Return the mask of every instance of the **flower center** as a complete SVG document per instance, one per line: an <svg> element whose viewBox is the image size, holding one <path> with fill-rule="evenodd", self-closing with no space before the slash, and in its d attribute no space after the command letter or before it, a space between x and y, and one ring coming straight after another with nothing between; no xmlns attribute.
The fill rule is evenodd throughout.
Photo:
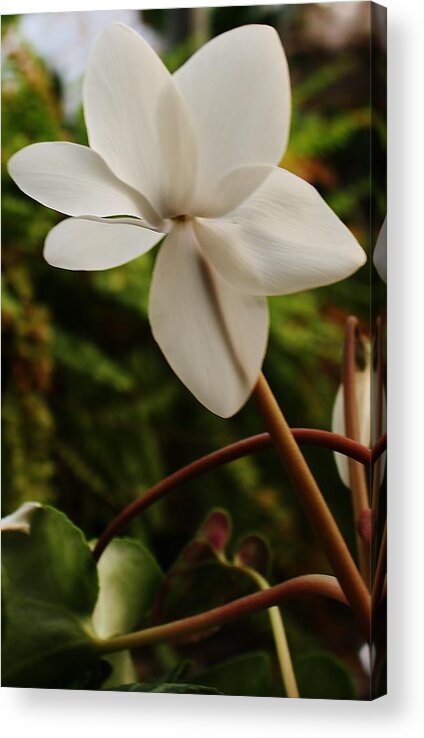
<svg viewBox="0 0 424 738"><path fill-rule="evenodd" d="M173 219L172 220L178 223L184 223L189 221L190 219L191 221L191 216L183 214L171 218Z"/></svg>

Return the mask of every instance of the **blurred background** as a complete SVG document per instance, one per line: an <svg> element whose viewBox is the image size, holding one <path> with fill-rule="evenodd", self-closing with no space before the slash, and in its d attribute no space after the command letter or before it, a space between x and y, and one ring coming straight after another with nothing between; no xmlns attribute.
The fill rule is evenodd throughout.
<svg viewBox="0 0 424 738"><path fill-rule="evenodd" d="M384 185L370 187L370 137L376 150L385 151L385 119L376 109L370 109L370 6L368 2L139 11L104 11L7 16L2 18L2 162L3 318L3 515L27 500L43 500L59 507L92 538L97 536L120 509L165 475L200 456L243 437L263 430L260 419L250 403L232 420L223 420L206 411L175 377L152 338L147 317L148 290L155 252L112 271L75 274L50 267L42 259L43 238L61 216L24 196L7 175L6 164L11 154L31 142L57 140L87 143L81 101L81 82L90 48L101 29L116 20L132 26L152 44L172 72L203 43L215 35L245 23L269 23L279 31L289 60L293 94L291 141L281 165L312 183L369 252L386 212ZM142 536L167 571L211 508L226 507L233 519L233 544L244 534L257 530L268 539L272 553L271 581L275 582L304 572L328 572L328 566L273 452L263 451L186 485L142 516L128 532ZM292 426L329 429L336 390L340 381L344 317L353 313L360 318L365 334L370 332L370 263L352 278L331 287L270 300L271 330L264 371ZM366 693L366 671L358 655L361 643L348 613L339 605L314 600L285 608L289 637L297 659L310 652L332 652L349 671L354 697ZM253 618L197 644L182 647L182 653L203 668L221 659L238 656L253 648L264 648L272 657L272 641L264 619ZM305 448L305 454L350 545L355 543L349 492L340 482L331 452ZM164 650L153 653L146 669L150 678L176 657ZM253 693L281 694L273 660L269 686L252 688ZM377 91L380 71L374 70Z"/></svg>

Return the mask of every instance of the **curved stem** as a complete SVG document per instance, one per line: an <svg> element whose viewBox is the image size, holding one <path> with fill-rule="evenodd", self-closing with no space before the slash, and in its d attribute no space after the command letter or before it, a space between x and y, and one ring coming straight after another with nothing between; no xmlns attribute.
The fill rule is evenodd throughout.
<svg viewBox="0 0 424 738"><path fill-rule="evenodd" d="M387 522L384 527L376 569L373 585L372 596L372 600L373 618L374 618L380 605L383 596L386 576L387 564Z"/></svg>
<svg viewBox="0 0 424 738"><path fill-rule="evenodd" d="M161 642L173 640L239 619L239 618L273 606L294 596L318 594L338 601L347 604L346 599L335 577L324 575L304 575L287 581L260 592L249 595L203 613L129 634L103 640L98 640L96 644L102 653L107 654Z"/></svg>
<svg viewBox="0 0 424 738"><path fill-rule="evenodd" d="M283 683L287 697L292 698L299 698L300 696L295 675L283 620L278 606L269 607L268 613L272 630ZM257 584L261 591L270 589L270 585L264 577L253 568L246 566L238 567L251 577Z"/></svg>
<svg viewBox="0 0 424 738"><path fill-rule="evenodd" d="M260 375L253 393L254 398L267 426L283 465L296 488L299 498L312 525L323 546L328 559L336 575L354 613L369 643L370 636L371 604L369 593L335 521L310 470L279 406L263 374Z"/></svg>
<svg viewBox="0 0 424 738"><path fill-rule="evenodd" d="M387 446L387 434L386 432L381 436L380 436L374 445L371 450L371 463L376 463L376 462L386 450Z"/></svg>
<svg viewBox="0 0 424 738"><path fill-rule="evenodd" d="M94 559L98 560L109 542L123 527L144 510L183 483L195 478L213 469L241 458L259 450L271 448L273 443L269 433L262 433L234 443L200 458L163 479L147 491L144 495L128 505L117 517L113 519L99 538L93 552ZM367 466L370 462L370 450L364 446L348 439L344 436L321 430L297 428L292 430L293 435L299 443L306 443L325 447L352 457Z"/></svg>
<svg viewBox="0 0 424 738"><path fill-rule="evenodd" d="M380 439L383 428L383 406L384 384L383 340L383 330L380 315L376 320L374 343L374 353L375 351L374 363L376 376L375 389L372 405L375 416L376 437ZM380 503L381 475L382 465L381 456L373 459L372 474L372 507L375 524L375 532L373 544L372 560L373 566L372 571L375 576L376 573L375 567L377 562L379 521L380 513Z"/></svg>

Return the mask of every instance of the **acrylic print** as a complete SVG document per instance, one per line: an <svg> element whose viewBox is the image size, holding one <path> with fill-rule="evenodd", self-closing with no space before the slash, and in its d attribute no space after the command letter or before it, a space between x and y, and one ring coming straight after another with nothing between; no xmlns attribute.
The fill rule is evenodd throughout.
<svg viewBox="0 0 424 738"><path fill-rule="evenodd" d="M386 389L385 8L368 2L15 15L2 18L3 334L4 338L2 578L3 617L2 684L9 687L365 700L385 694L386 523Z"/></svg>

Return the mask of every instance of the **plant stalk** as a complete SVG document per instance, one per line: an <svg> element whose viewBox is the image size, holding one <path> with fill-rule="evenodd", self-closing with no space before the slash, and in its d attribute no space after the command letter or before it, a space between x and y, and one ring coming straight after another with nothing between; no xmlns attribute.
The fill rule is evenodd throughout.
<svg viewBox="0 0 424 738"><path fill-rule="evenodd" d="M301 502L317 535L321 541L328 559L368 642L370 638L371 600L369 593L335 521L308 466L280 408L262 372L253 393L254 398L264 420L283 465L286 470L298 493Z"/></svg>
<svg viewBox="0 0 424 738"><path fill-rule="evenodd" d="M372 613L374 618L380 605L384 592L387 567L387 523L386 523L383 531L379 554L376 569L373 585L372 596Z"/></svg>
<svg viewBox="0 0 424 738"><path fill-rule="evenodd" d="M172 641L182 637L228 623L255 612L272 607L292 597L302 595L319 595L331 598L344 604L348 604L337 580L331 576L315 574L297 577L265 590L240 598L229 603L205 612L165 624L149 628L129 634L102 640L98 638L96 645L101 653L107 654L140 647L166 641Z"/></svg>
<svg viewBox="0 0 424 738"><path fill-rule="evenodd" d="M360 438L360 424L355 384L356 367L355 354L355 347L359 332L359 325L357 320L353 315L346 319L343 366L343 388L346 437L359 442ZM363 578L369 590L371 586L371 545L361 537L357 528L357 524L363 511L369 509L370 505L366 474L363 466L349 457L348 461L350 481L359 565Z"/></svg>
<svg viewBox="0 0 424 738"><path fill-rule="evenodd" d="M278 606L269 607L268 613L272 630L283 683L287 697L292 698L299 698L300 696L294 670L284 625L280 610ZM262 575L254 569L245 565L240 568L248 574L258 585L261 591L270 589L270 585Z"/></svg>
<svg viewBox="0 0 424 738"><path fill-rule="evenodd" d="M380 439L383 431L383 413L384 379L383 344L383 330L381 318L377 317L376 322L374 343L375 349L375 366L376 378L375 395L372 399L373 412L375 413L375 435L376 439ZM373 565L372 570L373 576L376 573L375 568L377 564L377 558L379 537L378 536L380 509L380 498L382 459L380 457L375 459L371 468L372 472L371 476L372 480L372 507L375 524L375 533L372 548L372 561Z"/></svg>

